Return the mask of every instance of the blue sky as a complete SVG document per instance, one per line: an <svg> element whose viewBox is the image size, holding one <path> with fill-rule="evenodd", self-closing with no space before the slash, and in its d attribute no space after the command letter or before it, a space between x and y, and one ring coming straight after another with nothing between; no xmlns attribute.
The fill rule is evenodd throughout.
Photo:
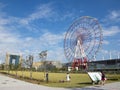
<svg viewBox="0 0 120 90"><path fill-rule="evenodd" d="M103 41L102 48L99 52L96 57L97 60L101 60L104 54L104 58L107 59L109 58L109 52L111 52L112 56L112 58L117 58L117 54L120 54L120 24L120 1L118 0L0 0L0 46L1 60L0 62L3 62L5 58L5 54L6 52L13 53L20 53L24 56L30 54L34 54L36 62L37 60L38 62L38 53L44 50L48 50L48 55L47 59L50 60L56 60L67 61L64 55L64 51L63 47L64 39L65 34L69 27L74 21L75 20L82 16L89 16L97 18L99 22L102 27L103 33Z"/></svg>

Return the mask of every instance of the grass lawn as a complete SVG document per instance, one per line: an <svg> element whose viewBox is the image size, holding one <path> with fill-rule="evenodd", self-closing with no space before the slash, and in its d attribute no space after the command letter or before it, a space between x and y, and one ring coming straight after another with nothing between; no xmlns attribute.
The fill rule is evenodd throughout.
<svg viewBox="0 0 120 90"><path fill-rule="evenodd" d="M49 73L49 81L47 84L44 80L44 73L42 72L33 72L32 75L33 80L31 80L29 79L30 75L31 74L27 71L25 71L23 72L24 78L22 76L22 72L20 71L19 70L17 74L18 76L19 77L12 76L12 77L24 80L30 82L42 85L53 87L59 87L70 88L77 87L75 88L80 87L82 87L92 85L91 80L87 74L88 73L84 74L74 73L70 73L71 78L71 82L68 82L60 83L59 80L66 80L66 73ZM116 81L120 81L120 74L111 74L113 75L107 74L106 77L109 78L106 83L114 82ZM15 71L10 71L11 76L12 75L15 75L16 74ZM7 74L7 71L0 71L1 72L6 72Z"/></svg>

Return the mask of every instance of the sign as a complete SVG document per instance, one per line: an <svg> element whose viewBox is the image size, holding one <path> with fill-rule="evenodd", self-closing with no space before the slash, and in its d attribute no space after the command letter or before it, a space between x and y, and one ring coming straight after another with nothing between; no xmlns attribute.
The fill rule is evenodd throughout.
<svg viewBox="0 0 120 90"><path fill-rule="evenodd" d="M88 72L89 77L91 78L92 82L99 83L97 82L101 81L101 72Z"/></svg>

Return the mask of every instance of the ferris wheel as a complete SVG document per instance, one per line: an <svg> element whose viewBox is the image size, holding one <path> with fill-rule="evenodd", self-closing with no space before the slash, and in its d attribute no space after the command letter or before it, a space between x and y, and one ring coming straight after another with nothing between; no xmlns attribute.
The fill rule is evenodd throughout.
<svg viewBox="0 0 120 90"><path fill-rule="evenodd" d="M100 25L97 19L89 16L85 16L78 18L69 28L65 35L64 44L64 52L66 57L69 62L73 62L75 59L79 59L83 58L81 59L87 58L88 61L93 60L93 59L99 50L101 46L102 42L102 30Z"/></svg>

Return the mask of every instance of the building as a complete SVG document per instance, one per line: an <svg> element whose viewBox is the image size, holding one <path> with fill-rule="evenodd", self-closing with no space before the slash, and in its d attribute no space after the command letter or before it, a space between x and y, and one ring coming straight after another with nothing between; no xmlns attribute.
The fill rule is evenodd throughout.
<svg viewBox="0 0 120 90"><path fill-rule="evenodd" d="M56 68L62 68L62 65L60 61L52 61L52 63L51 61L52 65L56 66Z"/></svg>
<svg viewBox="0 0 120 90"><path fill-rule="evenodd" d="M44 64L48 65L46 67L49 65L55 66L57 68L62 68L62 63L61 65L60 61L45 61L44 63L42 62L33 62L33 68L37 69L36 70L42 66L46 66Z"/></svg>
<svg viewBox="0 0 120 90"><path fill-rule="evenodd" d="M22 55L21 54L11 53L6 53L6 56L5 65L11 65L12 64L17 65L21 63L22 61Z"/></svg>
<svg viewBox="0 0 120 90"><path fill-rule="evenodd" d="M33 62L33 69L34 67L37 71L38 69L43 63L41 62Z"/></svg>
<svg viewBox="0 0 120 90"><path fill-rule="evenodd" d="M100 70L107 71L118 71L120 74L120 59L110 59L106 60L92 61L88 62L88 71L102 71ZM72 64L74 62L70 62L68 63L64 63L63 67L67 68L69 70L67 71L75 70L82 71L82 69L81 68L77 68L73 69Z"/></svg>
<svg viewBox="0 0 120 90"><path fill-rule="evenodd" d="M107 71L120 71L120 59L109 59L111 60L107 60L93 61L89 62L89 67L88 65L89 69L89 70L94 71L102 70Z"/></svg>

